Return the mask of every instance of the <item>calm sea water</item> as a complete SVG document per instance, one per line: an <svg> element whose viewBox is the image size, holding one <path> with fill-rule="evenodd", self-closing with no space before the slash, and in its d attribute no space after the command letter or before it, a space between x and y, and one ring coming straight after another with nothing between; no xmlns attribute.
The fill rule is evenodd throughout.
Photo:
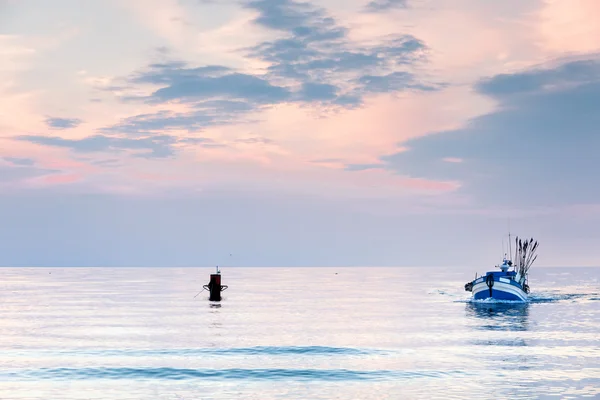
<svg viewBox="0 0 600 400"><path fill-rule="evenodd" d="M477 271L434 268L222 268L223 284L230 285L221 303L209 303L207 291L194 297L214 269L62 268L0 268L0 399L300 399L563 398L600 398L600 268L541 269L533 266L530 279L533 301L523 306L469 302L463 286Z"/></svg>

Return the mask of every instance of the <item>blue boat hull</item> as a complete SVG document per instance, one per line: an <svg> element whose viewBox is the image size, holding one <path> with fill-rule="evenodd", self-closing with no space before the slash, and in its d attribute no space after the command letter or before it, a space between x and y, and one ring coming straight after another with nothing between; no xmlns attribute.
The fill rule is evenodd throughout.
<svg viewBox="0 0 600 400"><path fill-rule="evenodd" d="M516 281L509 281L509 279L498 280L494 280L491 291L485 280L481 280L477 279L472 287L473 298L477 300L482 300L492 298L497 300L516 301L527 301L528 297L527 294Z"/></svg>

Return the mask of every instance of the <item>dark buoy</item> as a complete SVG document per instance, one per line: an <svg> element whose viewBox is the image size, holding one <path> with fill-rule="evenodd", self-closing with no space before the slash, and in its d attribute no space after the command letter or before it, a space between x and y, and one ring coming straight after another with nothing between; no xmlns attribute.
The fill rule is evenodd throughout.
<svg viewBox="0 0 600 400"><path fill-rule="evenodd" d="M221 276L218 265L216 268L217 269L216 273L210 275L210 281L208 285L202 286L207 290L208 290L210 294L209 299L211 301L221 301L221 292L227 289L229 287L226 285L221 285Z"/></svg>

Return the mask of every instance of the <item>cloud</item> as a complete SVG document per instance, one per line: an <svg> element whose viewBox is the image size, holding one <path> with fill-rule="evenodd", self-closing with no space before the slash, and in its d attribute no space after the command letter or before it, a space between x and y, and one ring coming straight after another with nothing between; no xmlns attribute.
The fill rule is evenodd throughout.
<svg viewBox="0 0 600 400"><path fill-rule="evenodd" d="M413 74L406 72L394 72L389 74L380 76L365 75L358 79L363 86L365 91L377 93L386 93L399 91L407 89L413 89L421 91L428 91L437 90L439 87L423 84L416 82Z"/></svg>
<svg viewBox="0 0 600 400"><path fill-rule="evenodd" d="M171 136L166 135L135 139L129 138L122 138L99 135L92 136L81 139L67 139L56 137L29 135L16 136L16 139L41 145L68 148L78 152L117 152L126 150L141 151L141 153L136 153L137 156L151 158L164 158L171 157L174 153L173 145L178 141Z"/></svg>
<svg viewBox="0 0 600 400"><path fill-rule="evenodd" d="M190 137L188 138L184 138L178 139L178 143L190 144L206 148L220 148L227 147L227 145L223 143L219 143L210 138L194 137Z"/></svg>
<svg viewBox="0 0 600 400"><path fill-rule="evenodd" d="M481 93L494 97L501 98L508 97L520 94L533 93L545 90L559 90L564 87L569 85L595 82L600 81L600 62L595 59L588 59L569 62L552 69L545 69L539 68L519 73L497 75L491 78L483 80L476 85L476 89Z"/></svg>
<svg viewBox="0 0 600 400"><path fill-rule="evenodd" d="M249 144L270 144L274 143L274 141L270 139L262 137L251 137L249 138L243 138L237 139L234 141L238 143Z"/></svg>
<svg viewBox="0 0 600 400"><path fill-rule="evenodd" d="M212 106L205 107L198 105L199 110L187 113L176 113L169 111L162 111L151 114L142 114L126 118L116 124L99 129L101 133L117 133L137 136L162 135L165 131L174 130L184 130L190 132L198 131L206 127L217 125L223 125L231 122L243 114L253 109L249 105L240 106L232 103L220 102Z"/></svg>
<svg viewBox="0 0 600 400"><path fill-rule="evenodd" d="M239 73L223 66L190 67L186 63L173 61L152 64L147 68L126 78L129 85L149 84L162 86L146 96L123 96L122 101L141 101L151 104L161 104L180 103L189 108L188 112L176 112L164 110L153 113L139 114L123 119L119 123L99 129L99 133L106 134L117 133L138 136L161 134L165 131L173 130L198 131L210 126L223 125L240 121L243 116L267 106L292 100L292 91L288 88L272 84L266 79L251 75Z"/></svg>
<svg viewBox="0 0 600 400"><path fill-rule="evenodd" d="M45 121L48 126L53 129L68 129L75 128L83 122L79 119L57 118L47 118Z"/></svg>
<svg viewBox="0 0 600 400"><path fill-rule="evenodd" d="M465 127L449 131L437 132L401 143L408 150L389 156L381 157L387 168L401 174L432 179L462 180L466 192L473 197L490 205L525 206L547 206L596 201L600 193L597 183L597 172L600 168L600 137L598 130L600 119L596 104L600 104L600 63L594 59L587 60L567 62L551 68L538 68L512 74L502 74L483 80L476 85L478 91L499 101L498 110L471 120ZM460 163L447 161L461 159Z"/></svg>
<svg viewBox="0 0 600 400"><path fill-rule="evenodd" d="M385 11L396 8L408 8L407 0L374 0L367 3L366 10L370 12L380 12Z"/></svg>
<svg viewBox="0 0 600 400"><path fill-rule="evenodd" d="M48 184L56 185L63 184L68 184L76 182L81 180L83 178L79 175L75 174L54 174L45 176L40 179L41 183Z"/></svg>
<svg viewBox="0 0 600 400"><path fill-rule="evenodd" d="M314 7L308 3L301 3L290 0L262 0L248 3L247 6L260 12L255 22L264 26L284 32L287 36L278 40L264 42L250 50L250 55L272 64L269 69L273 76L289 79L301 79L312 78L332 84L337 74L344 73L360 74L366 72L385 71L389 72L401 65L411 64L422 59L425 44L409 34L386 39L378 45L362 46L350 41L347 36L348 30L327 14L325 10Z"/></svg>
<svg viewBox="0 0 600 400"><path fill-rule="evenodd" d="M323 101L336 99L337 95L337 90L339 89L335 86L327 84L321 84L308 82L303 84L300 94L300 98L304 100L312 101L319 100Z"/></svg>
<svg viewBox="0 0 600 400"><path fill-rule="evenodd" d="M345 170L350 171L363 171L373 169L383 169L383 165L381 164L349 164L345 166Z"/></svg>
<svg viewBox="0 0 600 400"><path fill-rule="evenodd" d="M36 178L56 173L60 171L35 167L31 165L15 163L6 159L10 159L10 156L3 159L10 163L9 165L0 163L0 184L8 184L34 178Z"/></svg>
<svg viewBox="0 0 600 400"><path fill-rule="evenodd" d="M35 164L35 160L28 158L7 157L2 157L3 160L13 165L18 166L32 166Z"/></svg>
<svg viewBox="0 0 600 400"><path fill-rule="evenodd" d="M154 105L184 104L194 110L182 113L163 111L151 114L140 114L123 120L117 124L99 129L100 134L115 133L142 136L160 134L166 130L178 130L197 131L207 127L239 122L244 115L265 109L277 104L295 103L354 108L361 104L364 96L376 93L410 90L435 90L438 86L424 83L414 72L409 71L417 62L423 61L426 48L425 43L410 35L389 36L367 46L356 44L348 38L348 29L342 26L324 10L307 3L290 0L257 0L244 3L245 8L258 12L253 23L279 32L283 37L240 50L248 57L269 65L264 74L247 73L222 65L195 66L182 61L170 60L154 63L122 79L120 84L107 86L139 94L120 96L122 101L141 101ZM148 95L139 95L140 86L150 87ZM167 47L161 53L169 55Z"/></svg>
<svg viewBox="0 0 600 400"><path fill-rule="evenodd" d="M537 45L556 54L572 53L587 54L600 51L600 44L597 39L600 35L600 25L597 18L600 13L600 3L596 0L578 0L576 6L573 6L573 2L568 0L554 0L552 1L544 1L536 11L536 19L532 27L539 36L535 40Z"/></svg>
<svg viewBox="0 0 600 400"><path fill-rule="evenodd" d="M91 164L96 165L102 167L106 167L110 168L122 166L121 165L122 160L116 158L112 158L110 159L94 160L90 160Z"/></svg>
<svg viewBox="0 0 600 400"><path fill-rule="evenodd" d="M257 104L272 104L290 99L290 91L286 88L273 85L263 78L231 71L229 68L221 66L209 66L194 68L188 68L184 63L173 62L171 63L150 65L149 69L137 74L129 79L131 83L147 83L165 85L148 96L141 99L153 103L162 103L172 101L191 103L208 100L228 99L239 100Z"/></svg>
<svg viewBox="0 0 600 400"><path fill-rule="evenodd" d="M240 122L242 116L258 109L263 105L252 104L249 100L237 100L217 99L213 100L199 101L191 104L192 112L175 112L164 110L153 113L141 114L122 119L119 123L98 129L101 134L123 134L137 136L162 135L166 131L173 130L195 132L211 126L224 125L234 122Z"/></svg>
<svg viewBox="0 0 600 400"><path fill-rule="evenodd" d="M460 163L464 161L460 158L450 157L445 157L447 158L443 158L442 160L449 163Z"/></svg>
<svg viewBox="0 0 600 400"><path fill-rule="evenodd" d="M246 3L246 7L257 10L260 14L255 20L255 22L266 27L279 30L296 30L304 28L309 23L317 23L324 25L330 21L325 18L324 13L307 3L302 3L289 0L256 0Z"/></svg>
<svg viewBox="0 0 600 400"><path fill-rule="evenodd" d="M269 77L273 80L291 85L299 85L303 88L314 83L321 85L329 85L326 97L321 90L313 97L299 96L306 101L320 101L327 100L334 104L351 107L361 103L363 95L373 92L373 81L394 81L385 85L387 91L401 91L406 89L431 90L434 86L422 83L409 69L417 63L425 60L426 45L412 35L404 34L379 39L379 43L364 46L348 39L348 29L342 26L323 9L304 3L288 0L261 0L249 2L246 6L259 12L259 16L255 19L255 23L282 32L285 36L276 40L264 42L249 49L249 56L268 63Z"/></svg>

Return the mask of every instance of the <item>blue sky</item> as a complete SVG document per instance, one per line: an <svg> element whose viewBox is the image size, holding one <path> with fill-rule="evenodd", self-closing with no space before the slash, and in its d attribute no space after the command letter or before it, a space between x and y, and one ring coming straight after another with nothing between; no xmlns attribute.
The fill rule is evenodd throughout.
<svg viewBox="0 0 600 400"><path fill-rule="evenodd" d="M475 0L324 0L316 3L287 0L210 1L182 0L78 1L0 0L0 249L0 266L201 266L217 264L247 266L405 265L492 266L502 255L502 238L507 230L541 241L539 265L600 265L596 244L600 238L599 166L600 43L600 6L596 1L538 0L486 2Z"/></svg>

